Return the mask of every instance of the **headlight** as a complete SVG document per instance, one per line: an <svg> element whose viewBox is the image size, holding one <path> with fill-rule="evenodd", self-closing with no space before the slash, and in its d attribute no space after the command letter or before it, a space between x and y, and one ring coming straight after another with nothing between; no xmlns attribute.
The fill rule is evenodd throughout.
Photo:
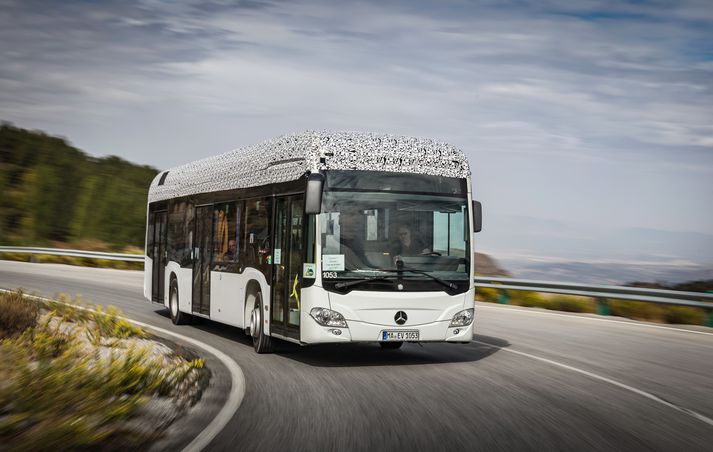
<svg viewBox="0 0 713 452"><path fill-rule="evenodd" d="M474 316L474 308L463 310L455 314L450 323L450 327L461 327L470 325L472 323Z"/></svg>
<svg viewBox="0 0 713 452"><path fill-rule="evenodd" d="M310 312L310 314L319 324L324 326L339 327L347 327L346 321L343 316L339 313L335 311L329 309L323 308L313 308Z"/></svg>

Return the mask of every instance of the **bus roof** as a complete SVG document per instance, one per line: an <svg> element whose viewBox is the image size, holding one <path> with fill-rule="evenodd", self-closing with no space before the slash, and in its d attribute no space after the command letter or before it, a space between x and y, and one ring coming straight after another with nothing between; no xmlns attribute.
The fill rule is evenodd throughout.
<svg viewBox="0 0 713 452"><path fill-rule="evenodd" d="M296 180L308 173L324 169L403 172L464 178L470 176L470 168L463 152L448 143L421 138L353 132L325 132L306 131L301 133L287 135L166 170L158 174L151 184L147 201L152 202L196 194L259 186Z"/></svg>

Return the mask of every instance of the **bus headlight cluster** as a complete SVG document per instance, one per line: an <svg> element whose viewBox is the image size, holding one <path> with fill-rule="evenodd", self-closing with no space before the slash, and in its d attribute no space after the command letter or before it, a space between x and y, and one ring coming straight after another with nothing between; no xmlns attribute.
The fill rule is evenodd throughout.
<svg viewBox="0 0 713 452"><path fill-rule="evenodd" d="M474 308L463 310L455 314L451 320L450 327L458 327L467 326L471 324L473 320L474 316Z"/></svg>
<svg viewBox="0 0 713 452"><path fill-rule="evenodd" d="M310 312L310 314L319 324L324 326L339 327L347 327L346 321L343 316L339 313L330 309L322 308L316 307L318 308L313 308Z"/></svg>

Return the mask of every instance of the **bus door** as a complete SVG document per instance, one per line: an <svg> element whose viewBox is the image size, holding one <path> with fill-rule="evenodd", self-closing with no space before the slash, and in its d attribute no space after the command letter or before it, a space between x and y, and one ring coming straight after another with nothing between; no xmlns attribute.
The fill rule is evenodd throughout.
<svg viewBox="0 0 713 452"><path fill-rule="evenodd" d="M304 255L304 194L276 198L275 208L274 246L272 255L273 273L273 278L271 302L271 331L287 337L299 339L299 331L301 302L300 298L302 270Z"/></svg>
<svg viewBox="0 0 713 452"><path fill-rule="evenodd" d="M195 212L195 224L193 258L193 276L192 299L192 312L206 315L210 315L210 280L213 222L213 205L207 205L205 206L197 206Z"/></svg>
<svg viewBox="0 0 713 452"><path fill-rule="evenodd" d="M152 300L158 302L163 302L164 298L164 279L167 254L166 242L167 234L167 211L160 211L152 213L152 230L154 235L152 243L152 249L150 255L152 259Z"/></svg>

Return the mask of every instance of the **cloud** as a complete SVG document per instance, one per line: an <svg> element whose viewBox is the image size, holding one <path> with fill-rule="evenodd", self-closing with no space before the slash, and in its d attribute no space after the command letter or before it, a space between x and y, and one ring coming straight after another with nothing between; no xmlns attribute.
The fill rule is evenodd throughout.
<svg viewBox="0 0 713 452"><path fill-rule="evenodd" d="M650 2L571 1L513 2L357 2L155 1L65 2L5 1L0 23L0 118L65 135L90 152L113 152L136 161L167 167L288 132L309 128L357 129L426 136L449 141L466 150L473 164L479 196L501 213L589 217L588 206L598 205L609 218L628 218L628 225L703 231L713 229L713 213L700 213L713 195L713 34L713 12L706 1ZM658 201L674 206L675 214L630 216L633 197L634 192L643 206ZM558 195L568 207L550 208ZM565 180L576 188L561 195ZM592 184L583 187L573 175Z"/></svg>

